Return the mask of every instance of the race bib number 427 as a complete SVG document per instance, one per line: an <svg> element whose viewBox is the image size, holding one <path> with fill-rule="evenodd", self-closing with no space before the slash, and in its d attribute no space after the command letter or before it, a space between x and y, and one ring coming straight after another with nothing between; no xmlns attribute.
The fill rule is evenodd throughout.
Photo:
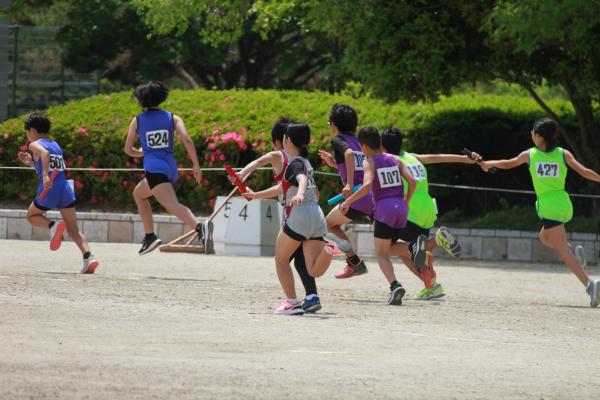
<svg viewBox="0 0 600 400"><path fill-rule="evenodd" d="M536 162L535 164L536 174L538 178L556 178L560 177L560 168L558 163L554 162Z"/></svg>
<svg viewBox="0 0 600 400"><path fill-rule="evenodd" d="M391 166L393 167L377 168L377 174L378 178L381 188L386 188L398 186L402 185L400 171L398 166Z"/></svg>
<svg viewBox="0 0 600 400"><path fill-rule="evenodd" d="M149 131L146 133L147 145L151 148L156 149L163 148L167 148L169 145L169 132L166 130L157 130L155 131Z"/></svg>

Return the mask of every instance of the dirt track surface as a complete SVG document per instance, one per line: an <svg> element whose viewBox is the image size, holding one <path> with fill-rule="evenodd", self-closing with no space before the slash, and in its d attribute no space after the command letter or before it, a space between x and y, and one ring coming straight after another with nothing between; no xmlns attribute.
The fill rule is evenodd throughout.
<svg viewBox="0 0 600 400"><path fill-rule="evenodd" d="M478 398L599 398L600 392L600 309L591 309L583 288L562 266L469 262L438 262L438 273L448 295L437 301L406 300L401 308L385 305L387 285L374 260L368 263L370 274L340 282L332 274L344 266L338 260L319 282L323 310L314 316L290 317L272 315L282 296L271 259L154 253L139 257L136 245L94 244L92 249L102 263L94 276L79 276L79 255L72 243L65 243L59 252L49 253L46 242L0 241L0 399L156 399L229 398L255 399ZM419 288L418 281L398 264L397 275L411 297Z"/></svg>

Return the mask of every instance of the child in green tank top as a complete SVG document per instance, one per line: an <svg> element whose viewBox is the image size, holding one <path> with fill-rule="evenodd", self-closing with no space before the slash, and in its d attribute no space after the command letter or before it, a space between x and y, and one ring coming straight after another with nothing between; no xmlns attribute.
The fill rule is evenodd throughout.
<svg viewBox="0 0 600 400"><path fill-rule="evenodd" d="M600 175L579 163L569 151L557 146L558 134L558 124L550 118L542 118L535 122L531 135L535 147L522 152L517 157L507 160L487 161L480 163L485 172L494 167L501 169L510 169L527 163L536 195L536 211L543 225L539 235L541 242L546 246L553 249L557 256L562 260L584 285L589 296L591 307L597 307L600 303L600 280L591 280L584 269L586 264L584 248L577 246L574 254L567 240L564 224L572 218L573 212L572 204L565 188L565 183L568 166L586 179L600 183Z"/></svg>
<svg viewBox="0 0 600 400"><path fill-rule="evenodd" d="M402 133L399 128L392 127L382 130L382 143L386 152L397 156L408 168L416 182L416 188L413 196L408 206L409 210L407 227L403 230L399 240L410 243L415 240L417 236L422 234L428 237L437 217L437 207L434 200L430 195L426 169L423 164L450 163L456 163L473 164L482 158L476 153L472 153L470 157L464 155L442 154L419 155L405 152L402 148ZM426 271L418 271L410 259L406 257L402 258L407 268L423 281L426 286L414 297L417 299L426 300L443 296L444 290L441 284L436 281L437 274L433 268L433 258L430 253L438 246L442 248L454 257L460 256L461 249L460 245L447 228L442 225L436 232L433 238L429 239L426 245L428 265Z"/></svg>

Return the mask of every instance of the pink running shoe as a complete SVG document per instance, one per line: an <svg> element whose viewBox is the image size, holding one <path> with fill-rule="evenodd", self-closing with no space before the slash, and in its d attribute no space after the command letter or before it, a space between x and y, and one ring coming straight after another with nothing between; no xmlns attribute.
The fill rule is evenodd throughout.
<svg viewBox="0 0 600 400"><path fill-rule="evenodd" d="M330 242L328 243L326 243L325 246L326 251L327 251L335 257L345 255L345 253L343 252L334 244Z"/></svg>
<svg viewBox="0 0 600 400"><path fill-rule="evenodd" d="M296 302L298 303L294 304L289 303L287 299L275 310L274 314L289 315L303 315L304 311L301 305L301 302Z"/></svg>
<svg viewBox="0 0 600 400"><path fill-rule="evenodd" d="M66 225L64 221L60 220L53 225L50 231L51 235L50 248L51 251L55 251L59 249L62 243L64 233L66 229Z"/></svg>

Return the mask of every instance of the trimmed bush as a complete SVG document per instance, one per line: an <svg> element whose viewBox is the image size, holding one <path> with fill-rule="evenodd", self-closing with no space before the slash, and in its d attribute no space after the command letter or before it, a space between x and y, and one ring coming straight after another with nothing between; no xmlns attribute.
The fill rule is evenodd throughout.
<svg viewBox="0 0 600 400"><path fill-rule="evenodd" d="M311 161L317 170L332 171L321 164L315 151L320 148L330 149L330 132L326 123L331 106L337 102L348 103L357 109L361 126L371 124L380 127L398 125L407 134L406 149L420 153L459 152L461 148L470 146L487 157L503 157L512 156L530 146L527 134L535 118L543 114L531 99L516 96L460 95L444 98L432 104L385 103L379 100L313 92L260 90L190 91L174 90L162 107L181 116L196 144L200 159L204 167L220 167L226 161L233 165L242 166L270 149L270 128L279 115L286 115L308 123L312 128ZM134 167L142 165L140 160L127 157L122 150L129 121L141 111L138 105L130 100L130 93L123 92L76 101L46 110L53 123L52 135L62 146L69 167ZM130 193L142 176L141 172L76 172L68 172L77 182L77 199L85 208L131 210L135 207ZM206 172L201 186L195 186L191 173L182 173L176 188L181 200L197 211L207 212L212 206L215 196L229 192L231 187L223 172ZM430 167L432 182L511 186L514 182L506 179L512 172L498 173L494 179L472 166ZM0 194L5 202L28 204L33 197L36 185L33 173L2 170L0 174ZM0 134L4 136L0 149L0 164L5 165L20 165L16 158L19 147L24 145L23 117L0 123ZM456 208L483 210L490 206L480 198L492 196L454 191L442 195L441 210ZM340 190L340 181L335 177L317 176L323 201ZM256 189L268 187L271 183L271 173L261 171L249 184ZM182 143L177 143L175 153L181 165L190 167ZM551 104L569 119L572 113L568 102ZM529 188L526 172L514 178L518 187Z"/></svg>

